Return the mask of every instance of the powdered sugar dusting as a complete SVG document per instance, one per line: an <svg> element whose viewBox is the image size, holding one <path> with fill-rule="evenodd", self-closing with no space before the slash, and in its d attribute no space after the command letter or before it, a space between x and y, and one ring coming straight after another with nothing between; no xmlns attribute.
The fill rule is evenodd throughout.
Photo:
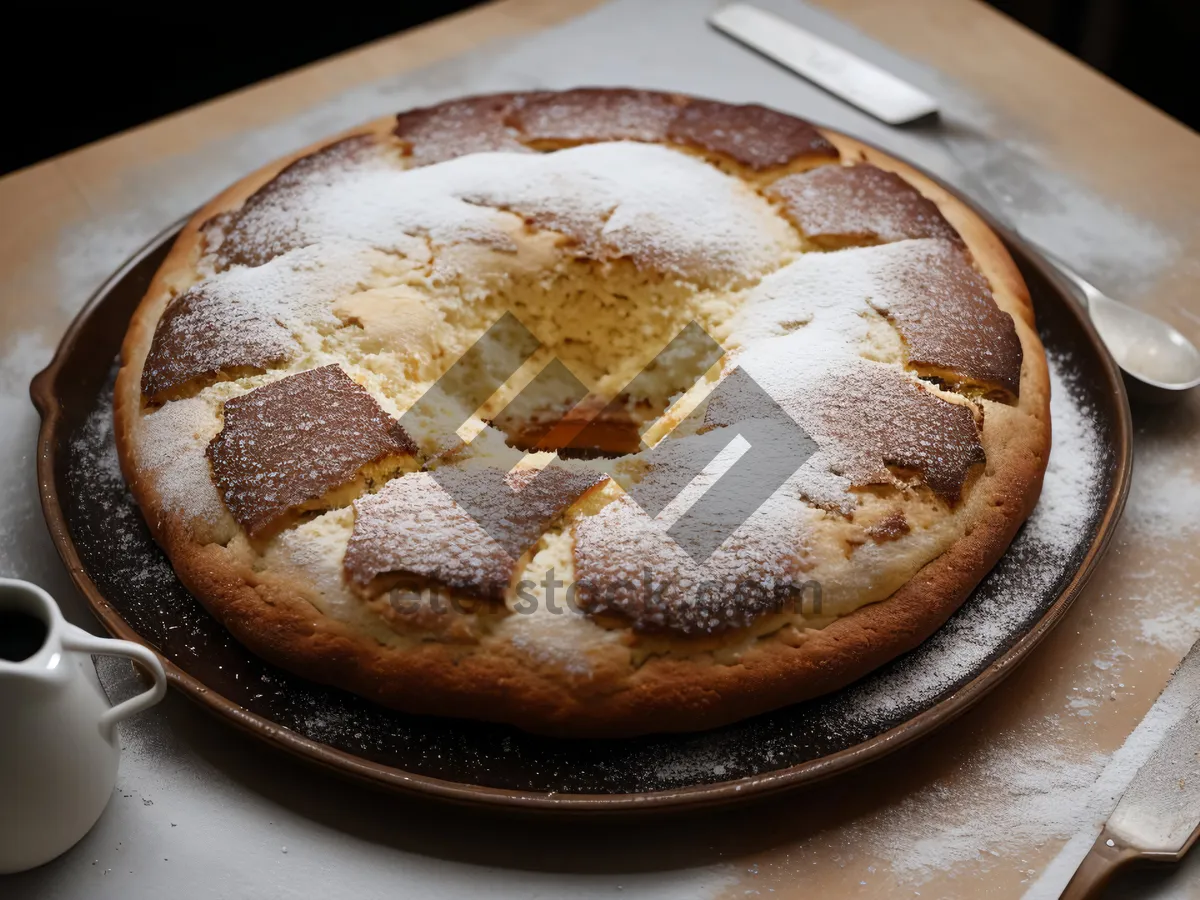
<svg viewBox="0 0 1200 900"><path fill-rule="evenodd" d="M664 139L671 123L679 113L680 107L671 97L658 92L614 89L579 89L565 92L551 92L523 97L515 105L509 117L527 140L626 140L655 141Z"/></svg>
<svg viewBox="0 0 1200 900"><path fill-rule="evenodd" d="M1081 403L1072 387L1069 356L1050 356L1052 447L1040 500L1029 520L993 572L987 586L996 588L977 592L949 622L926 642L921 653L901 658L883 678L872 679L846 692L842 703L858 717L894 719L909 710L923 707L959 685L1020 633L1041 610L1044 596L1070 572L1069 560L1087 540L1095 511L1103 496L1103 474L1100 458L1101 444L1093 411Z"/></svg>
<svg viewBox="0 0 1200 900"><path fill-rule="evenodd" d="M1098 493L1100 441L1096 433L1096 424L1089 411L1076 405L1071 395L1068 366L1070 358L1050 356L1052 447L1038 505L1026 525L1026 539L1031 539L1061 562L1079 542L1083 524L1094 507Z"/></svg>
<svg viewBox="0 0 1200 900"><path fill-rule="evenodd" d="M155 484L165 509L190 517L196 517L214 525L229 518L214 484L205 449L219 429L219 421L214 417L209 402L196 398L188 398L169 403L143 417L139 424L140 436L136 444L139 464Z"/></svg>
<svg viewBox="0 0 1200 900"><path fill-rule="evenodd" d="M380 573L391 572L426 579L494 601L503 601L518 561L551 524L576 498L608 477L598 473L552 465L534 473L487 467L464 469L447 466L434 473L416 472L388 482L380 491L355 501L355 520L345 559L347 575L360 584L367 584Z"/></svg>
<svg viewBox="0 0 1200 900"><path fill-rule="evenodd" d="M1020 390L1023 350L1012 317L997 306L987 280L971 267L966 256L951 242L944 240L921 241L910 255L896 260L888 268L886 281L896 286L871 305L890 320L906 341L909 364L937 369L941 378L953 386L974 384L1015 399Z"/></svg>
<svg viewBox="0 0 1200 900"><path fill-rule="evenodd" d="M1040 846L1051 840L1069 838L1092 813L1085 805L1063 801L1065 797L1085 795L1104 769L1109 756L1094 752L1073 759L1054 739L1055 728L1051 723L1034 741L1007 734L970 762L966 772L956 773L956 778L969 779L975 790L975 801L951 805L946 802L947 786L939 781L903 798L900 802L850 827L848 837L891 863L894 872L908 882L917 884L962 862L977 861L985 872L998 867L1014 867L1016 862L1008 851Z"/></svg>
<svg viewBox="0 0 1200 900"><path fill-rule="evenodd" d="M1147 583L1146 589L1127 592L1126 598L1142 616L1139 622L1140 636L1147 643L1162 647L1176 655L1184 655L1200 636L1200 607L1197 603L1197 592L1194 584L1188 584L1185 576L1178 582L1170 583L1164 588L1157 578L1152 578L1158 573L1150 572L1151 578L1142 579Z"/></svg>
<svg viewBox="0 0 1200 900"><path fill-rule="evenodd" d="M307 331L336 328L341 323L332 311L335 299L358 285L373 263L368 249L335 241L323 245L298 248L254 268L238 267L207 278L170 303L158 326L142 372L143 391L151 396L180 387L198 377L247 366L260 368L289 359L300 351Z"/></svg>
<svg viewBox="0 0 1200 900"><path fill-rule="evenodd" d="M897 360L864 360L872 315L878 317L876 307L919 307L927 300L900 277L947 253L958 252L945 241L913 240L882 246L806 255L766 277L752 290L731 331L745 348L734 360L817 441L820 448L801 469L801 490L815 503L846 511L852 507L847 489L853 483L891 483L882 453L885 443L906 447L931 484L944 479L952 495L980 454L979 440L967 409L940 400ZM858 423L859 418L887 408L887 418Z"/></svg>
<svg viewBox="0 0 1200 900"><path fill-rule="evenodd" d="M433 579L451 588L468 588L487 597L502 595L509 582L514 563L504 550L428 473L418 472L391 481L379 492L356 501L354 530L345 555L346 572L358 583L365 584L381 572L402 572Z"/></svg>
<svg viewBox="0 0 1200 900"><path fill-rule="evenodd" d="M1136 461L1124 522L1127 544L1144 554L1140 565L1126 572L1121 596L1135 611L1142 640L1181 657L1200 636L1200 609L1195 574L1200 555L1200 468L1196 464L1194 429L1196 416L1163 410L1157 426L1153 421L1137 438L1135 449Z"/></svg>
<svg viewBox="0 0 1200 900"><path fill-rule="evenodd" d="M123 479L113 435L112 382L101 393L96 406L72 442L71 486L73 495L86 497L95 514L92 519L73 528L74 539L85 553L93 546L102 547L106 562L114 578L134 595L144 597L145 607L156 620L164 620L170 611L158 608L166 585L177 583L174 572L161 554L149 559L137 552L145 542L145 526ZM189 509L204 509L203 504L191 505L194 501L189 498ZM209 478L208 489L216 500L215 491Z"/></svg>
<svg viewBox="0 0 1200 900"><path fill-rule="evenodd" d="M464 98L442 103L433 107L413 110L400 114L393 133L407 143L410 157L417 165L432 164L468 154L487 151L530 152L504 120L513 98L512 94L497 94Z"/></svg>
<svg viewBox="0 0 1200 900"><path fill-rule="evenodd" d="M1190 457L1191 444L1185 440L1161 448L1162 452L1149 459L1139 457L1134 472L1127 518L1131 526L1141 535L1149 539L1170 540L1181 538L1194 538L1200 531L1200 468Z"/></svg>
<svg viewBox="0 0 1200 900"><path fill-rule="evenodd" d="M795 243L787 225L747 186L703 162L663 146L613 141L544 154L479 153L408 171L380 162L362 165L310 186L308 190L278 208L264 204L243 227L259 224L267 232L287 234L293 244L346 240L391 251L401 247L417 235L429 236L436 244L479 243L512 250L513 213L574 238L584 254L628 257L642 265L662 268L690 278L762 272L774 265L783 249Z"/></svg>
<svg viewBox="0 0 1200 900"><path fill-rule="evenodd" d="M958 241L958 235L941 214L936 205L895 174L865 163L851 166L829 165L780 179L771 185L769 193L781 200L787 213L810 239L873 239L884 242L915 238L937 237Z"/></svg>
<svg viewBox="0 0 1200 900"><path fill-rule="evenodd" d="M800 595L807 577L801 564L807 554L811 508L781 489L758 508L750 519L699 565L680 546L691 546L684 535L677 544L639 505L623 497L577 524L575 557L580 603L590 615L615 612L625 616L641 631L669 630L686 634L706 634L749 625L765 613L786 610L801 612ZM701 515L688 527L723 534L726 524Z"/></svg>

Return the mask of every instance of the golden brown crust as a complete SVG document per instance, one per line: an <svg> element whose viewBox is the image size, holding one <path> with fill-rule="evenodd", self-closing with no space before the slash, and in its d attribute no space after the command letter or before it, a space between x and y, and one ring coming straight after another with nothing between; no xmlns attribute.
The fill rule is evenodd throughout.
<svg viewBox="0 0 1200 900"><path fill-rule="evenodd" d="M609 659L596 661L590 677L574 679L534 664L511 648L492 645L487 654L474 652L471 644L429 641L396 646L321 613L307 598L307 588L271 571L256 571L236 545L200 540L184 518L166 513L153 483L134 463L133 431L142 410L141 366L166 302L192 284L206 221L236 208L288 164L337 139L360 134L390 141L395 119L388 117L302 150L239 181L206 205L185 227L132 320L123 347L114 405L118 449L123 471L156 539L164 547L184 585L245 645L277 665L401 710L507 722L538 732L583 736L614 736L712 727L838 689L922 642L950 616L1003 553L1037 500L1049 448L1048 375L1026 286L999 238L966 206L911 167L838 133L820 130L846 160L860 159L901 176L936 204L963 239L980 271L988 278L999 306L1013 316L1024 353L1018 409L1030 417L1024 428L990 431L985 446L990 462L971 492L982 498L981 511L966 534L887 599L860 608L822 628L801 634L788 627L752 642L733 663L716 661L712 653L698 652L686 657L652 656L633 666L624 647L614 643Z"/></svg>
<svg viewBox="0 0 1200 900"><path fill-rule="evenodd" d="M936 205L896 174L865 163L846 166L823 166L779 179L768 186L766 194L781 203L785 213L813 244L829 249L845 246L907 239L938 238L961 244L961 239L941 214Z"/></svg>

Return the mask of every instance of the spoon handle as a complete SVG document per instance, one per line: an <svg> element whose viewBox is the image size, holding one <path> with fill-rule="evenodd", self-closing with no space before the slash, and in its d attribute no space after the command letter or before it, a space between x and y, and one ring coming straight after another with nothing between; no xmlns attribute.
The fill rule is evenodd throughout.
<svg viewBox="0 0 1200 900"><path fill-rule="evenodd" d="M1066 262L1039 245L1034 245L1035 249L1078 289L1083 296L1085 306L1089 305L1093 298L1101 292L1096 287L1080 275Z"/></svg>

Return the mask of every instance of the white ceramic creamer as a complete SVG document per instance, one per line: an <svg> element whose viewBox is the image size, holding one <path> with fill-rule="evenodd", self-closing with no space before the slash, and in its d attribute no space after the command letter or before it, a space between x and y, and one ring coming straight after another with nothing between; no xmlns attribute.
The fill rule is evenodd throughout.
<svg viewBox="0 0 1200 900"><path fill-rule="evenodd" d="M166 677L157 656L145 647L125 641L97 638L65 621L53 599L43 590L27 582L0 578L0 874L22 871L53 859L78 842L97 821L113 793L118 767L117 722L160 701L166 692ZM122 656L136 660L155 680L152 688L111 708L96 675L91 654Z"/></svg>

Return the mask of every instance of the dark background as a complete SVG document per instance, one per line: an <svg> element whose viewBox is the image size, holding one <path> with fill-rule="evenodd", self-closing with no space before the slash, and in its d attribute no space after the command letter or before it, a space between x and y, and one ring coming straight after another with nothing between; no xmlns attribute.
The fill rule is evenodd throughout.
<svg viewBox="0 0 1200 900"><path fill-rule="evenodd" d="M423 22L477 5L469 0L418 0L378 6L367 13L350 7L345 15L307 12L296 6L292 15L256 13L252 6L217 5L181 20L108 8L95 12L38 7L39 13L23 12L19 28L9 28L0 42L0 73L8 91L0 153L0 174ZM1200 49L1200 0L992 0L993 5L1039 32L1193 128L1200 128L1200 83L1195 68Z"/></svg>

